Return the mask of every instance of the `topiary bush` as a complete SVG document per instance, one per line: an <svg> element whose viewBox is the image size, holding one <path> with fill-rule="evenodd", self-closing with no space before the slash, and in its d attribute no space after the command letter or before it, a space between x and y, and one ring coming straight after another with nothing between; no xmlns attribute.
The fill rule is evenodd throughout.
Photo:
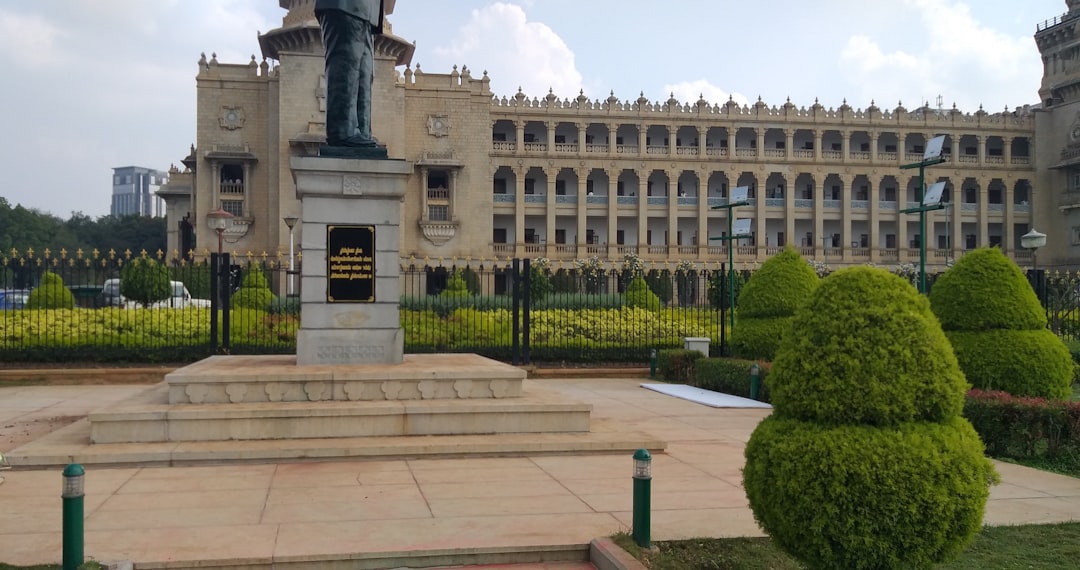
<svg viewBox="0 0 1080 570"><path fill-rule="evenodd" d="M438 294L444 298L459 298L472 296L468 288L468 284L464 276L461 271L455 270L448 278L446 288Z"/></svg>
<svg viewBox="0 0 1080 570"><path fill-rule="evenodd" d="M772 360L781 340L789 325L790 319L797 309L802 306L818 286L819 280L813 268L809 266L793 248L789 247L765 262L746 284L738 299L739 315L731 334L731 346L735 355L743 358Z"/></svg>
<svg viewBox="0 0 1080 570"><path fill-rule="evenodd" d="M774 410L754 431L745 450L744 487L756 520L780 547L812 569L859 568L873 569L922 568L957 557L980 529L989 486L995 475L977 433L961 415L967 385L949 345L926 300L910 284L882 269L859 267L839 271L827 277L793 319L792 327L801 334L784 337L766 381Z"/></svg>
<svg viewBox="0 0 1080 570"><path fill-rule="evenodd" d="M52 309L75 308L75 297L64 284L60 276L50 271L44 271L39 285L31 291L25 305L29 309Z"/></svg>
<svg viewBox="0 0 1080 570"><path fill-rule="evenodd" d="M274 300L274 296L262 271L261 267L257 265L251 265L244 276L240 289L231 296L231 307L236 308L247 308L261 310L266 310Z"/></svg>
<svg viewBox="0 0 1080 570"><path fill-rule="evenodd" d="M937 279L929 294L931 306L954 349L961 368L970 383L981 389L1006 391L1014 395L1054 398L1069 398L1073 376L1072 358L1065 344L1048 328L1045 313L1029 283L1019 268L997 248L982 248L966 254Z"/></svg>
<svg viewBox="0 0 1080 570"><path fill-rule="evenodd" d="M660 299L649 287L644 278L639 276L632 279L623 295L625 300L625 306L630 307L637 307L652 311L659 311L661 307L661 303Z"/></svg>

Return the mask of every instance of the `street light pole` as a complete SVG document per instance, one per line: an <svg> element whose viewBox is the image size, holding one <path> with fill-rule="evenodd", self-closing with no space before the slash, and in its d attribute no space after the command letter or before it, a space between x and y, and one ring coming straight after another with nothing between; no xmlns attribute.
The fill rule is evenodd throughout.
<svg viewBox="0 0 1080 570"><path fill-rule="evenodd" d="M728 236L710 237L709 240L719 240L728 242L729 261L728 274L728 300L728 307L730 314L730 325L733 330L735 322L734 299L734 274L733 249L738 238L734 237L733 208L750 205L748 197L749 187L742 186L731 189L727 204L713 207L712 209L727 209Z"/></svg>
<svg viewBox="0 0 1080 570"><path fill-rule="evenodd" d="M288 216L283 219L289 230L289 247L288 286L287 294L291 297L294 293L294 238L293 229L298 220L298 218L294 216Z"/></svg>
<svg viewBox="0 0 1080 570"><path fill-rule="evenodd" d="M919 168L918 196L919 207L902 210L903 214L914 213L919 213L919 231L920 265L919 292L925 294L927 290L926 281L926 211L936 209L941 209L940 205L936 204L932 207L928 207L924 202L926 197L925 174L925 168L942 163L946 161L941 155L945 135L940 135L930 140L925 148L923 160L919 162L900 166L901 171L913 168Z"/></svg>

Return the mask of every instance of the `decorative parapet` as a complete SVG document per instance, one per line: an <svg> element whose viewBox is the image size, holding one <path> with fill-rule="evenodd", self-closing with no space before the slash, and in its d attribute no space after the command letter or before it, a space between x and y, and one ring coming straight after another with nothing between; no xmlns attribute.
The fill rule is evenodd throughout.
<svg viewBox="0 0 1080 570"><path fill-rule="evenodd" d="M438 222L421 220L418 224L424 236L428 241L437 246L443 245L454 237L458 226L458 222L454 221L449 222L443 221Z"/></svg>

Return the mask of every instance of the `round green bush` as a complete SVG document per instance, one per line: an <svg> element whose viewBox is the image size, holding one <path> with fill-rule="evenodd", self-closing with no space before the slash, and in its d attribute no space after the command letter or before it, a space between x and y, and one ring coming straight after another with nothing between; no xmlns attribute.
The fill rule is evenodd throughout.
<svg viewBox="0 0 1080 570"><path fill-rule="evenodd" d="M248 270L242 281L240 289L231 296L231 307L256 309L262 311L267 309L274 300L274 296L269 288L268 283L259 266L253 264Z"/></svg>
<svg viewBox="0 0 1080 570"><path fill-rule="evenodd" d="M903 279L881 269L858 267L839 271L824 279L814 296L794 318L790 329L796 332L778 349L769 380L773 403L790 417L824 423L852 423L874 425L889 425L909 421L937 421L961 413L967 384L949 344L931 311L927 300Z"/></svg>
<svg viewBox="0 0 1080 570"><path fill-rule="evenodd" d="M642 308L651 311L659 311L661 304L659 297L650 289L644 278L639 276L632 279L624 293L625 301L625 306Z"/></svg>
<svg viewBox="0 0 1080 570"><path fill-rule="evenodd" d="M751 317L743 317L738 320L736 329L738 334L732 334L731 345L733 353L739 357L752 360L772 360L780 344L782 337L791 325L792 317L755 318Z"/></svg>
<svg viewBox="0 0 1080 570"><path fill-rule="evenodd" d="M170 299L172 295L171 275L168 267L151 259L136 258L123 266L120 273L120 294L130 300L138 303L145 308L153 304Z"/></svg>
<svg viewBox="0 0 1080 570"><path fill-rule="evenodd" d="M60 276L50 271L45 271L42 275L40 284L32 290L25 304L26 308L33 309L50 309L75 308L75 298L71 291L65 287Z"/></svg>
<svg viewBox="0 0 1080 570"><path fill-rule="evenodd" d="M746 447L745 490L758 522L780 547L813 569L855 569L924 568L956 557L973 539L980 528L993 469L983 455L983 444L969 422L957 416L943 423L910 422L892 428L852 425L830 427L773 415L760 424Z"/></svg>
<svg viewBox="0 0 1080 570"><path fill-rule="evenodd" d="M946 333L966 378L974 387L986 390L1001 390L1011 394L1056 399L1067 399L1071 397L1075 366L1068 349L1062 341L1049 329L1034 330L996 330L977 332L955 331Z"/></svg>
<svg viewBox="0 0 1080 570"><path fill-rule="evenodd" d="M973 539L979 528L994 473L974 428L960 415L967 385L952 350L927 302L908 282L880 268L858 267L838 271L825 279L791 321L791 334L784 335L766 382L774 408L772 415L757 426L747 445L743 484L756 520L782 548L812 569L867 569L922 568L954 558Z"/></svg>
<svg viewBox="0 0 1080 570"><path fill-rule="evenodd" d="M793 248L789 247L764 262L759 270L753 274L740 293L738 300L739 317L763 318L792 316L810 297L820 282L815 272Z"/></svg>
<svg viewBox="0 0 1080 570"><path fill-rule="evenodd" d="M788 327L788 322L797 309L807 302L820 281L815 272L794 249L789 247L766 261L745 285L738 299L738 318L731 334L731 343L734 355L742 358L772 360L781 340L781 335ZM780 319L778 323L769 326L767 320Z"/></svg>
<svg viewBox="0 0 1080 570"><path fill-rule="evenodd" d="M448 278L446 288L440 292L439 296L445 298L453 297L456 298L470 297L470 293L466 279L460 271L455 270Z"/></svg>
<svg viewBox="0 0 1080 570"><path fill-rule="evenodd" d="M1047 323L1045 313L1034 291L1018 266L1006 257L997 247L977 249L966 254L936 280L929 294L931 306L945 331L976 331L996 329L1023 330L1044 329Z"/></svg>

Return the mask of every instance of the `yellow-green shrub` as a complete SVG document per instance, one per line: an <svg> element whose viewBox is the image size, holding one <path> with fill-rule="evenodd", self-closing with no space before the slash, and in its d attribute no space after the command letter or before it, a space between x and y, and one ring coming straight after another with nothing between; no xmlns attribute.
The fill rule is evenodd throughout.
<svg viewBox="0 0 1080 570"><path fill-rule="evenodd" d="M26 303L26 308L33 309L50 309L73 308L76 300L70 290L66 288L60 276L50 271L45 271L42 275L40 284L32 290Z"/></svg>

